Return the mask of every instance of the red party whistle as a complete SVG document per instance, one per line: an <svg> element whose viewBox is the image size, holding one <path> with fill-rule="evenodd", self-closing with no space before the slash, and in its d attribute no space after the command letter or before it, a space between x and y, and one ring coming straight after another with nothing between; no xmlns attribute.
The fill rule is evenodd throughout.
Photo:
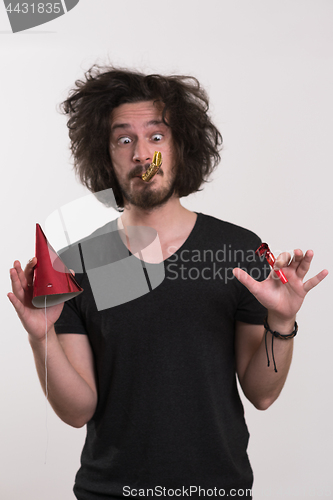
<svg viewBox="0 0 333 500"><path fill-rule="evenodd" d="M273 254L271 252L267 243L262 243L258 249L257 248L256 253L260 256L264 255L267 261L272 268L275 262L275 258ZM282 271L280 270L275 270L274 268L274 271L280 279L283 284L287 283L288 281L286 277Z"/></svg>

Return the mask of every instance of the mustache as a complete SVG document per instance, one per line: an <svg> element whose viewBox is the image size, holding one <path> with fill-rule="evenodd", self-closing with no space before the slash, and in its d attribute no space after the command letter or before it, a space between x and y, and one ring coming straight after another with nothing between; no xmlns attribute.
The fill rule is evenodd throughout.
<svg viewBox="0 0 333 500"><path fill-rule="evenodd" d="M130 179L140 176L146 172L149 167L151 163L147 163L143 166L144 165L138 165L131 170L131 172L129 172L128 177ZM164 175L162 168L161 166L159 170L156 174L157 175Z"/></svg>

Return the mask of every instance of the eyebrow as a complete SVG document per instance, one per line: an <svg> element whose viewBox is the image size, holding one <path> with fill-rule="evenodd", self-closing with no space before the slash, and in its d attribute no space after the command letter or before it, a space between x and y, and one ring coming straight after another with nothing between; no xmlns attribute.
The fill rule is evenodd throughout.
<svg viewBox="0 0 333 500"><path fill-rule="evenodd" d="M111 132L113 132L118 129L122 129L131 128L131 125L128 123L115 123L111 128ZM150 126L160 125L161 124L167 126L162 120L151 120L144 124L147 129Z"/></svg>

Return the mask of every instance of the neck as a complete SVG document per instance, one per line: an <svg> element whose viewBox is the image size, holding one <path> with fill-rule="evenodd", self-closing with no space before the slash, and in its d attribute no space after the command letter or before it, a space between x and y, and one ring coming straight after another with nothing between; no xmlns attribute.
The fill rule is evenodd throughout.
<svg viewBox="0 0 333 500"><path fill-rule="evenodd" d="M131 205L126 206L120 220L124 226L147 226L153 228L160 234L162 234L173 228L179 224L185 223L190 214L193 215L193 213L183 207L180 202L179 198L175 197L171 197L164 205L148 210L144 210L138 207Z"/></svg>
<svg viewBox="0 0 333 500"><path fill-rule="evenodd" d="M181 205L178 197L172 197L163 205L148 211L131 205L126 207L120 219L118 219L118 229L122 229L128 226L144 226L149 227L157 231L164 259L166 258L184 243L194 226L197 217L195 213L188 210Z"/></svg>

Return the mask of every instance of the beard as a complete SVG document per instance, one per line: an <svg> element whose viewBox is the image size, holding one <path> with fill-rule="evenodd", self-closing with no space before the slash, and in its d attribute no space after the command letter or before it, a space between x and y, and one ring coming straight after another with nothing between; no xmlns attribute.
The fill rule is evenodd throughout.
<svg viewBox="0 0 333 500"><path fill-rule="evenodd" d="M150 210L162 206L171 198L174 193L175 178L175 174L173 171L173 175L167 185L156 190L150 182L136 189L134 188L130 193L129 187L129 183L123 183L118 180L119 186L126 204L128 203L144 210ZM129 179L133 178L142 173L142 167L138 167L131 172ZM162 168L161 167L156 176L160 175L164 175Z"/></svg>

